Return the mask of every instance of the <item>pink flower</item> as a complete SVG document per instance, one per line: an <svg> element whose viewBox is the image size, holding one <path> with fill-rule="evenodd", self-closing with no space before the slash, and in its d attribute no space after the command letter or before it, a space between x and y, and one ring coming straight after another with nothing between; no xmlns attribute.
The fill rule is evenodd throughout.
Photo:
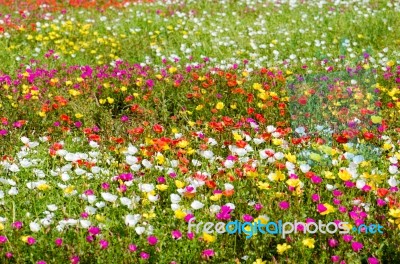
<svg viewBox="0 0 400 264"><path fill-rule="evenodd" d="M341 257L335 255L331 257L332 262L337 263L335 262L339 262L340 258Z"/></svg>
<svg viewBox="0 0 400 264"><path fill-rule="evenodd" d="M150 255L149 253L145 252L141 252L140 255L141 258L144 259L149 259Z"/></svg>
<svg viewBox="0 0 400 264"><path fill-rule="evenodd" d="M248 222L252 222L253 221L253 217L251 215L247 214L246 214L244 215L243 215L242 219L244 220L242 221Z"/></svg>
<svg viewBox="0 0 400 264"><path fill-rule="evenodd" d="M359 242L355 241L353 242L352 242L351 246L354 252L358 252L363 248L363 244Z"/></svg>
<svg viewBox="0 0 400 264"><path fill-rule="evenodd" d="M254 205L254 209L257 211L260 211L263 207L263 205L259 203L257 203Z"/></svg>
<svg viewBox="0 0 400 264"><path fill-rule="evenodd" d="M79 256L75 255L70 258L71 264L77 264L81 261L80 260Z"/></svg>
<svg viewBox="0 0 400 264"><path fill-rule="evenodd" d="M193 232L189 232L188 234L187 232L187 237L189 240L193 240L194 236L194 233Z"/></svg>
<svg viewBox="0 0 400 264"><path fill-rule="evenodd" d="M60 247L61 245L62 247L63 242L64 241L60 238L58 238L55 240L55 244Z"/></svg>
<svg viewBox="0 0 400 264"><path fill-rule="evenodd" d="M290 206L289 202L285 201L283 201L279 203L279 207L283 210L285 210L289 208Z"/></svg>
<svg viewBox="0 0 400 264"><path fill-rule="evenodd" d="M311 181L315 184L320 184L322 181L322 179L318 176L315 175L311 177Z"/></svg>
<svg viewBox="0 0 400 264"><path fill-rule="evenodd" d="M325 204L318 204L317 207L317 211L320 213L322 213L326 211L328 209L323 205Z"/></svg>
<svg viewBox="0 0 400 264"><path fill-rule="evenodd" d="M90 228L89 226L88 232L92 235L98 235L100 232L101 231L99 227L91 226Z"/></svg>
<svg viewBox="0 0 400 264"><path fill-rule="evenodd" d="M11 259L13 256L14 255L10 252L6 252L5 255L5 256L7 259Z"/></svg>
<svg viewBox="0 0 400 264"><path fill-rule="evenodd" d="M328 240L328 242L329 246L333 248L338 246L339 242L338 244L338 241L335 239L332 238Z"/></svg>
<svg viewBox="0 0 400 264"><path fill-rule="evenodd" d="M99 242L101 249L105 249L108 248L109 244L108 241L104 240L100 240Z"/></svg>
<svg viewBox="0 0 400 264"><path fill-rule="evenodd" d="M3 236L0 236L0 244L3 244L7 242L8 241L7 237Z"/></svg>
<svg viewBox="0 0 400 264"><path fill-rule="evenodd" d="M212 249L207 249L203 251L202 254L202 258L208 260L214 256L214 250Z"/></svg>
<svg viewBox="0 0 400 264"><path fill-rule="evenodd" d="M129 244L128 248L130 252L133 252L137 251L137 246L134 244Z"/></svg>
<svg viewBox="0 0 400 264"><path fill-rule="evenodd" d="M23 227L23 223L19 221L15 221L17 222L12 223L12 228L14 228L18 230L22 228Z"/></svg>
<svg viewBox="0 0 400 264"><path fill-rule="evenodd" d="M155 236L149 236L147 239L149 244L153 246L157 244L158 240Z"/></svg>
<svg viewBox="0 0 400 264"><path fill-rule="evenodd" d="M317 194L313 194L311 197L311 199L314 201L312 202L316 202L320 201L320 196Z"/></svg>
<svg viewBox="0 0 400 264"><path fill-rule="evenodd" d="M35 263L37 264L47 264L47 262L43 260L40 260Z"/></svg>
<svg viewBox="0 0 400 264"><path fill-rule="evenodd" d="M377 258L371 257L369 258L368 259L368 264L379 264L380 262Z"/></svg>
<svg viewBox="0 0 400 264"><path fill-rule="evenodd" d="M172 238L176 240L178 240L182 238L182 234L179 230L175 230L171 232Z"/></svg>
<svg viewBox="0 0 400 264"><path fill-rule="evenodd" d="M353 236L346 234L344 235L342 236L344 237L342 237L345 242L351 242L353 238Z"/></svg>
<svg viewBox="0 0 400 264"><path fill-rule="evenodd" d="M35 238L32 237L28 237L27 239L27 243L30 245L32 245L36 243L36 242Z"/></svg>

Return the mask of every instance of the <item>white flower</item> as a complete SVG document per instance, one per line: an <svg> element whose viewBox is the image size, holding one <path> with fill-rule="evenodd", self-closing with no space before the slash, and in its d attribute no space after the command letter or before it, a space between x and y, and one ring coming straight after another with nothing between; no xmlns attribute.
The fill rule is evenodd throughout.
<svg viewBox="0 0 400 264"><path fill-rule="evenodd" d="M138 152L138 149L134 146L130 144L129 144L128 148L126 152L127 154L134 155Z"/></svg>
<svg viewBox="0 0 400 264"><path fill-rule="evenodd" d="M143 234L145 232L145 228L140 226L139 226L135 228L135 232L139 235Z"/></svg>
<svg viewBox="0 0 400 264"><path fill-rule="evenodd" d="M118 197L117 195L114 195L110 193L103 193L105 192L101 193L102 198L106 201L111 202L115 202Z"/></svg>
<svg viewBox="0 0 400 264"><path fill-rule="evenodd" d="M133 165L129 168L133 171L139 171L141 167L141 165L139 164L135 164Z"/></svg>
<svg viewBox="0 0 400 264"><path fill-rule="evenodd" d="M172 203L171 205L171 209L174 211L178 210L179 208L180 210L180 205L175 203Z"/></svg>
<svg viewBox="0 0 400 264"><path fill-rule="evenodd" d="M225 190L233 190L234 188L235 187L231 184L227 183L224 184Z"/></svg>
<svg viewBox="0 0 400 264"><path fill-rule="evenodd" d="M303 164L301 165L300 166L300 170L304 173L308 172L311 168L308 164Z"/></svg>
<svg viewBox="0 0 400 264"><path fill-rule="evenodd" d="M220 211L221 207L218 205L212 205L210 206L210 210L212 213L216 213Z"/></svg>
<svg viewBox="0 0 400 264"><path fill-rule="evenodd" d="M35 222L31 222L29 226L30 226L30 230L33 232L38 232L40 229L41 228L39 224Z"/></svg>
<svg viewBox="0 0 400 264"><path fill-rule="evenodd" d="M79 221L82 228L89 228L91 225L91 221L82 219Z"/></svg>
<svg viewBox="0 0 400 264"><path fill-rule="evenodd" d="M59 208L54 204L51 204L47 206L48 210L51 211L55 211Z"/></svg>
<svg viewBox="0 0 400 264"><path fill-rule="evenodd" d="M389 178L388 183L391 187L393 187L397 186L398 183L396 179L395 180L395 176L394 178L393 176Z"/></svg>
<svg viewBox="0 0 400 264"><path fill-rule="evenodd" d="M139 184L139 190L143 191L144 192L150 192L154 190L154 185L152 184Z"/></svg>
<svg viewBox="0 0 400 264"><path fill-rule="evenodd" d="M210 150L205 150L207 151L203 151L202 156L207 159L211 159L214 155L214 153Z"/></svg>
<svg viewBox="0 0 400 264"><path fill-rule="evenodd" d="M329 191L333 191L335 188L333 185L327 184L326 185L326 189Z"/></svg>
<svg viewBox="0 0 400 264"><path fill-rule="evenodd" d="M95 202L97 198L95 195L88 195L87 198L88 202L91 204Z"/></svg>
<svg viewBox="0 0 400 264"><path fill-rule="evenodd" d="M148 194L147 197L148 198L150 202L157 202L155 201L159 200L159 196L157 195L153 196L155 195Z"/></svg>
<svg viewBox="0 0 400 264"><path fill-rule="evenodd" d="M97 209L91 206L86 206L84 211L90 215L92 215L96 213Z"/></svg>
<svg viewBox="0 0 400 264"><path fill-rule="evenodd" d="M152 166L151 162L149 160L145 159L143 160L142 161L142 165L146 168L151 168Z"/></svg>
<svg viewBox="0 0 400 264"><path fill-rule="evenodd" d="M232 203L228 203L224 205L228 206L230 208L232 209L230 210L234 210L236 208L234 204Z"/></svg>
<svg viewBox="0 0 400 264"><path fill-rule="evenodd" d="M99 146L99 144L98 143L94 141L90 141L89 144L90 147L94 148L98 148Z"/></svg>
<svg viewBox="0 0 400 264"><path fill-rule="evenodd" d="M76 173L79 177L80 176L86 173L86 171L80 168L76 168L75 171L75 175Z"/></svg>
<svg viewBox="0 0 400 264"><path fill-rule="evenodd" d="M9 191L8 194L11 195L17 195L18 193L18 189L16 187L12 187Z"/></svg>
<svg viewBox="0 0 400 264"><path fill-rule="evenodd" d="M10 165L12 166L9 166L8 170L12 172L19 172L20 171L18 165L14 164Z"/></svg>
<svg viewBox="0 0 400 264"><path fill-rule="evenodd" d="M125 224L130 227L132 227L136 225L139 221L141 219L141 215L140 214L136 214L134 215L126 215L125 218Z"/></svg>
<svg viewBox="0 0 400 264"><path fill-rule="evenodd" d="M131 156L129 155L127 156L126 157L126 163L129 165L133 165L137 163L138 162L138 158L134 157L136 156Z"/></svg>
<svg viewBox="0 0 400 264"><path fill-rule="evenodd" d="M234 161L230 160L226 160L225 162L224 160L224 164L225 168L228 168L229 169L234 167Z"/></svg>
<svg viewBox="0 0 400 264"><path fill-rule="evenodd" d="M362 189L366 184L364 180L357 180L356 182L356 186L358 189Z"/></svg>
<svg viewBox="0 0 400 264"><path fill-rule="evenodd" d="M4 193L1 189L0 191L0 199L3 199L4 197Z"/></svg>
<svg viewBox="0 0 400 264"><path fill-rule="evenodd" d="M389 173L394 174L396 174L398 171L398 167L393 165L389 166Z"/></svg>
<svg viewBox="0 0 400 264"><path fill-rule="evenodd" d="M132 200L126 197L121 197L120 200L122 205L124 205L128 207L130 207L132 204Z"/></svg>
<svg viewBox="0 0 400 264"><path fill-rule="evenodd" d="M95 204L96 207L101 208L102 208L106 206L105 202L99 202Z"/></svg>
<svg viewBox="0 0 400 264"><path fill-rule="evenodd" d="M196 200L191 203L191 207L195 210L200 209L204 207L204 204Z"/></svg>

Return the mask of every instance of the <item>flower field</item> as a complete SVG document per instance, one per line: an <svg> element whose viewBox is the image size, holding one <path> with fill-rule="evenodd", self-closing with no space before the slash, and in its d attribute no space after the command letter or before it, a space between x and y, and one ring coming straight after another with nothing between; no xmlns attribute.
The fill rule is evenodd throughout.
<svg viewBox="0 0 400 264"><path fill-rule="evenodd" d="M400 263L400 257L400 168L400 2L379 0L293 1L226 0L110 1L49 0L8 1L0 0L0 263L341 263ZM189 229L190 224L237 221L253 223L302 222L292 234L284 235L255 233L249 240L244 232L232 234ZM317 222L343 224L350 232L303 232L306 225ZM383 232L372 232L369 225L381 226Z"/></svg>

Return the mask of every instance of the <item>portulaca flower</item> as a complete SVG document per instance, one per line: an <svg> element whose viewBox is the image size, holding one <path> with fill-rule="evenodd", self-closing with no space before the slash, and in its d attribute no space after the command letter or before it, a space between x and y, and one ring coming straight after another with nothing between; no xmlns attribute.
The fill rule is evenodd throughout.
<svg viewBox="0 0 400 264"><path fill-rule="evenodd" d="M195 210L196 210L200 209L204 207L204 204L196 200L191 203L191 207Z"/></svg>
<svg viewBox="0 0 400 264"><path fill-rule="evenodd" d="M40 231L41 227L38 223L34 222L31 222L29 225L30 229L32 232L36 232Z"/></svg>
<svg viewBox="0 0 400 264"><path fill-rule="evenodd" d="M136 214L134 215L126 215L125 218L125 224L130 227L132 227L136 225L140 220L141 219L141 215L140 214Z"/></svg>
<svg viewBox="0 0 400 264"><path fill-rule="evenodd" d="M114 202L116 201L118 197L117 195L112 195L114 194L102 192L101 195L104 200L110 202Z"/></svg>

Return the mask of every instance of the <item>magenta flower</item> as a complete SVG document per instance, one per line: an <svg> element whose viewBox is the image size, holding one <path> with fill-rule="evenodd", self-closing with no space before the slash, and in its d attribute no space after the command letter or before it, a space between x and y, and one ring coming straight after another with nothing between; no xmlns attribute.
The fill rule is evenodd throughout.
<svg viewBox="0 0 400 264"><path fill-rule="evenodd" d="M14 255L10 252L6 252L5 255L5 256L7 259L11 259L13 256Z"/></svg>
<svg viewBox="0 0 400 264"><path fill-rule="evenodd" d="M158 241L158 239L154 236L149 236L147 239L149 244L152 246L156 245Z"/></svg>
<svg viewBox="0 0 400 264"><path fill-rule="evenodd" d="M333 248L338 246L339 242L338 244L338 241L335 239L332 238L328 240L328 242L329 246Z"/></svg>
<svg viewBox="0 0 400 264"><path fill-rule="evenodd" d="M7 237L3 236L0 236L0 244L3 244L7 242L8 241Z"/></svg>
<svg viewBox="0 0 400 264"><path fill-rule="evenodd" d="M363 244L359 242L355 241L351 243L351 246L354 252L358 252L363 248Z"/></svg>
<svg viewBox="0 0 400 264"><path fill-rule="evenodd" d="M27 239L27 243L30 245L34 245L36 242L35 238L31 237L28 237Z"/></svg>
<svg viewBox="0 0 400 264"><path fill-rule="evenodd" d="M90 243L94 241L94 236L90 235L89 234L86 238L86 241Z"/></svg>
<svg viewBox="0 0 400 264"><path fill-rule="evenodd" d="M178 230L173 230L171 233L173 239L178 240L182 238L182 233Z"/></svg>
<svg viewBox="0 0 400 264"><path fill-rule="evenodd" d="M311 198L313 202L317 202L320 201L320 196L317 194L313 194L311 197Z"/></svg>
<svg viewBox="0 0 400 264"><path fill-rule="evenodd" d="M322 204L318 204L317 207L317 211L320 213L322 213L326 211L328 209Z"/></svg>
<svg viewBox="0 0 400 264"><path fill-rule="evenodd" d="M251 215L247 214L246 214L244 215L243 215L242 219L244 220L242 221L248 222L252 222L253 221L253 217Z"/></svg>
<svg viewBox="0 0 400 264"><path fill-rule="evenodd" d="M263 205L259 203L257 203L254 205L254 209L257 211L260 211L263 207Z"/></svg>
<svg viewBox="0 0 400 264"><path fill-rule="evenodd" d="M379 264L380 262L377 258L371 257L369 258L368 259L368 264Z"/></svg>
<svg viewBox="0 0 400 264"><path fill-rule="evenodd" d="M104 240L100 240L99 242L101 249L105 249L108 248L109 244L108 241Z"/></svg>
<svg viewBox="0 0 400 264"><path fill-rule="evenodd" d="M207 249L203 251L202 254L202 258L208 260L214 256L214 250L212 249Z"/></svg>
<svg viewBox="0 0 400 264"><path fill-rule="evenodd" d="M339 262L340 258L339 256L335 255L331 257L332 262L336 263Z"/></svg>
<svg viewBox="0 0 400 264"><path fill-rule="evenodd" d="M102 183L101 186L102 189L107 190L110 188L110 184L106 182L104 183Z"/></svg>
<svg viewBox="0 0 400 264"><path fill-rule="evenodd" d="M43 260L40 260L35 263L37 264L47 264L47 262Z"/></svg>
<svg viewBox="0 0 400 264"><path fill-rule="evenodd" d="M101 231L99 227L91 226L90 228L89 226L88 232L92 235L98 235Z"/></svg>
<svg viewBox="0 0 400 264"><path fill-rule="evenodd" d="M146 252L141 252L140 255L141 258L144 259L149 259L150 258L150 254Z"/></svg>
<svg viewBox="0 0 400 264"><path fill-rule="evenodd" d="M321 178L318 176L315 175L311 177L311 181L315 184L320 184L322 182L322 178Z"/></svg>
<svg viewBox="0 0 400 264"><path fill-rule="evenodd" d="M133 252L137 251L137 246L134 244L129 244L128 248L130 252Z"/></svg>
<svg viewBox="0 0 400 264"><path fill-rule="evenodd" d="M3 129L1 130L0 131L0 136L6 136L8 133L8 131Z"/></svg>
<svg viewBox="0 0 400 264"><path fill-rule="evenodd" d="M279 207L283 210L287 210L290 206L289 202L285 201L283 201L279 203Z"/></svg>
<svg viewBox="0 0 400 264"><path fill-rule="evenodd" d="M55 244L60 247L61 245L62 247L63 242L64 241L60 238L58 238L55 240Z"/></svg>
<svg viewBox="0 0 400 264"><path fill-rule="evenodd" d="M18 230L22 228L23 227L23 223L19 221L15 221L17 222L12 223L12 228L14 228Z"/></svg>
<svg viewBox="0 0 400 264"><path fill-rule="evenodd" d="M75 255L70 258L71 264L77 264L81 261L80 260L79 256Z"/></svg>
<svg viewBox="0 0 400 264"><path fill-rule="evenodd" d="M194 236L194 233L193 232L189 232L188 234L187 232L187 237L189 240L193 240Z"/></svg>
<svg viewBox="0 0 400 264"><path fill-rule="evenodd" d="M189 214L186 215L184 219L186 221L184 222L189 222L193 217L194 219L194 215L189 213Z"/></svg>
<svg viewBox="0 0 400 264"><path fill-rule="evenodd" d="M386 201L385 201L382 199L377 199L377 205L380 207L382 207L386 205Z"/></svg>
<svg viewBox="0 0 400 264"><path fill-rule="evenodd" d="M344 235L342 236L344 237L342 237L345 242L347 242L347 243L352 241L353 237L353 236L346 234Z"/></svg>
<svg viewBox="0 0 400 264"><path fill-rule="evenodd" d="M125 116L122 116L120 120L123 122L128 122L129 121L129 117L124 115Z"/></svg>

